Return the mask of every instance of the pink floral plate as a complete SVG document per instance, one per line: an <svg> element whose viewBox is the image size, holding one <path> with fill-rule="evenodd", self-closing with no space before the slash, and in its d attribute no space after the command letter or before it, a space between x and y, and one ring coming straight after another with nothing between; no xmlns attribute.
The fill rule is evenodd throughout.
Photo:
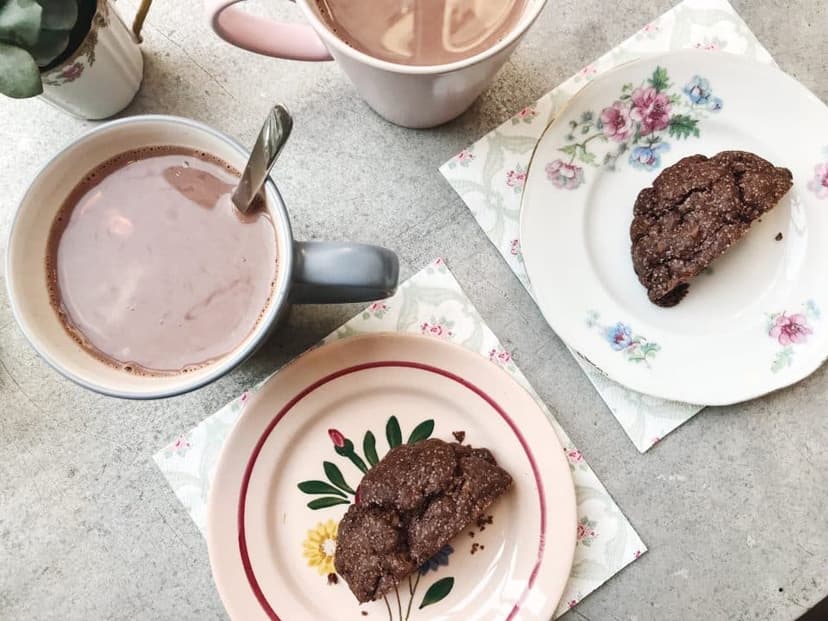
<svg viewBox="0 0 828 621"><path fill-rule="evenodd" d="M369 620L550 620L561 597L573 560L577 529L575 495L570 469L555 432L533 398L504 371L476 353L443 341L423 336L383 333L345 339L312 350L276 374L251 398L224 447L216 469L208 501L207 540L212 570L220 595L231 618L246 621L257 619ZM453 442L455 432L465 432L465 443L488 447L514 479L513 489L385 599L360 606L333 568L338 523L354 497L362 476L393 446L435 437Z"/></svg>
<svg viewBox="0 0 828 621"><path fill-rule="evenodd" d="M738 56L716 52L688 50L633 61L594 79L574 97L545 131L535 150L526 178L521 215L521 248L534 295L548 323L564 341L616 381L639 392L668 399L706 405L721 405L747 400L794 383L814 372L828 357L828 320L821 315L828 302L828 107L795 80L775 68ZM632 268L629 233L635 198L664 168L691 154L711 155L733 149L751 151L793 172L794 187L778 206L753 225L748 235L693 282L686 297L674 308L661 308L650 303Z"/></svg>

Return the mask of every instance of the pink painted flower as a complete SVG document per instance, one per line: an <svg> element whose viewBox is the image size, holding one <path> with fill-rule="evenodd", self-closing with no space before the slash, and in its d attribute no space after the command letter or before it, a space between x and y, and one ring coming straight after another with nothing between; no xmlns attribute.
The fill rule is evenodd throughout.
<svg viewBox="0 0 828 621"><path fill-rule="evenodd" d="M373 302L369 307L369 312L380 312L387 311L388 307L385 303L381 302Z"/></svg>
<svg viewBox="0 0 828 621"><path fill-rule="evenodd" d="M240 395L239 400L241 404L242 404L246 403L249 399L249 391L245 391Z"/></svg>
<svg viewBox="0 0 828 621"><path fill-rule="evenodd" d="M718 51L722 49L719 43L715 41L712 42L706 42L704 43L698 42L694 45L696 49L700 49L706 51Z"/></svg>
<svg viewBox="0 0 828 621"><path fill-rule="evenodd" d="M514 256L520 255L520 244L519 239L513 239L510 244L510 254Z"/></svg>
<svg viewBox="0 0 828 621"><path fill-rule="evenodd" d="M456 157L457 160L462 163L467 163L473 160L475 157L469 149L463 149Z"/></svg>
<svg viewBox="0 0 828 621"><path fill-rule="evenodd" d="M597 68L593 65L586 65L579 73L580 76L586 79L590 79L597 74Z"/></svg>
<svg viewBox="0 0 828 621"><path fill-rule="evenodd" d="M641 552L640 550L636 550L634 554L634 559L636 559L640 558L641 554Z"/></svg>
<svg viewBox="0 0 828 621"><path fill-rule="evenodd" d="M506 175L506 185L513 188L518 189L522 189L525 183L527 175L525 171L515 170L509 170Z"/></svg>
<svg viewBox="0 0 828 621"><path fill-rule="evenodd" d="M494 348L489 351L488 357L490 361L495 362L502 364L507 364L512 361L512 356L508 351L504 350L499 350Z"/></svg>
<svg viewBox="0 0 828 621"><path fill-rule="evenodd" d="M441 257L435 258L434 265L439 266L444 264L445 262L443 258Z"/></svg>
<svg viewBox="0 0 828 621"><path fill-rule="evenodd" d="M186 436L187 435L180 435L175 441L173 445L173 449L176 453L183 454L183 452L190 448L191 445Z"/></svg>
<svg viewBox="0 0 828 621"><path fill-rule="evenodd" d="M803 343L807 340L807 336L813 333L812 329L808 325L806 316L800 313L791 315L787 315L783 312L775 318L769 332L769 336L777 339L780 345L785 346Z"/></svg>
<svg viewBox="0 0 828 621"><path fill-rule="evenodd" d="M574 608L577 604L578 603L577 600L573 599L568 602L568 608L570 609Z"/></svg>
<svg viewBox="0 0 828 621"><path fill-rule="evenodd" d="M424 321L421 325L421 333L424 334L440 338L448 338L454 335L447 327L437 323L433 324Z"/></svg>
<svg viewBox="0 0 828 621"><path fill-rule="evenodd" d="M815 192L818 198L823 199L828 198L828 162L818 164L815 168L815 174L813 178L808 184L808 188Z"/></svg>
<svg viewBox="0 0 828 621"><path fill-rule="evenodd" d="M336 447L343 448L345 445L345 438L342 433L335 429L329 429L328 434L331 440Z"/></svg>
<svg viewBox="0 0 828 621"><path fill-rule="evenodd" d="M633 130L633 124L630 118L630 112L628 107L621 101L615 101L611 106L604 109L600 115L600 119L603 125L603 132L606 137L617 142L625 142Z"/></svg>
<svg viewBox="0 0 828 621"><path fill-rule="evenodd" d="M660 28L656 23L649 23L643 27L642 30L645 34L652 34L657 32L661 29Z"/></svg>
<svg viewBox="0 0 828 621"><path fill-rule="evenodd" d="M527 121L532 119L538 114L534 107L528 106L522 109L516 114L516 118Z"/></svg>
<svg viewBox="0 0 828 621"><path fill-rule="evenodd" d="M583 461L583 456L580 450L576 449L572 449L567 452L567 456L570 462L574 464L578 463Z"/></svg>
<svg viewBox="0 0 828 621"><path fill-rule="evenodd" d="M556 187L564 189L574 189L581 185L584 181L582 168L573 164L563 162L560 158L548 163L545 169L548 178Z"/></svg>
<svg viewBox="0 0 828 621"><path fill-rule="evenodd" d="M63 80L69 82L73 81L78 78L82 75L84 69L84 65L80 62L76 62L66 67L61 71L60 76Z"/></svg>
<svg viewBox="0 0 828 621"><path fill-rule="evenodd" d="M671 107L668 95L664 93L659 93L654 87L638 87L631 94L632 106L630 117L641 124L640 135L644 136L667 128L669 122Z"/></svg>

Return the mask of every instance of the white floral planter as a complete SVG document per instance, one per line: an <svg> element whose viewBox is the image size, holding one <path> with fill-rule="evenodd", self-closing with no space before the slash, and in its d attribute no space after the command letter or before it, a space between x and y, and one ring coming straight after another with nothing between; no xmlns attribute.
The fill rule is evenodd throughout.
<svg viewBox="0 0 828 621"><path fill-rule="evenodd" d="M74 115L88 119L104 119L121 111L132 101L140 86L143 75L143 59L137 41L130 30L107 0L98 0L98 7L87 35L79 47L64 63L42 74L43 88L42 98L59 108Z"/></svg>

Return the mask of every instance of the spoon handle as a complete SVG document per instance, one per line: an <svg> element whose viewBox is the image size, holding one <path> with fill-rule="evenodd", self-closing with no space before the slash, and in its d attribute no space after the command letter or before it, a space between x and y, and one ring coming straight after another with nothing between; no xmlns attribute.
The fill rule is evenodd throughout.
<svg viewBox="0 0 828 621"><path fill-rule="evenodd" d="M242 212L248 211L256 196L263 186L271 170L288 139L293 125L292 118L286 108L280 105L275 105L270 111L262 127L238 186L232 196L233 203Z"/></svg>

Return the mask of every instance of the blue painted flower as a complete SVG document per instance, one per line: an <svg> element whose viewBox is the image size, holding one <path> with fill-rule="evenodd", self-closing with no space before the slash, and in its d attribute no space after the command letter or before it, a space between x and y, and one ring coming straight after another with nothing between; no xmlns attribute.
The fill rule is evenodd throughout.
<svg viewBox="0 0 828 621"><path fill-rule="evenodd" d="M421 575L425 575L430 571L437 571L442 566L446 566L450 563L448 558L454 551L453 547L447 543L445 546L427 561L420 566L419 571Z"/></svg>
<svg viewBox="0 0 828 621"><path fill-rule="evenodd" d="M709 109L714 112L717 112L721 110L723 106L723 100L717 97L713 97L710 102L708 106Z"/></svg>
<svg viewBox="0 0 828 621"><path fill-rule="evenodd" d="M648 170L660 167L661 163L660 152L668 150L670 146L666 143L661 142L645 146L638 146L633 149L630 154L629 159L630 164L634 167Z"/></svg>
<svg viewBox="0 0 828 621"><path fill-rule="evenodd" d="M711 101L712 91L708 80L696 75L684 86L683 91L694 104L706 105Z"/></svg>
<svg viewBox="0 0 828 621"><path fill-rule="evenodd" d="M605 334L606 338L614 350L619 351L626 349L633 344L631 328L622 322L618 322L616 325L607 327Z"/></svg>

